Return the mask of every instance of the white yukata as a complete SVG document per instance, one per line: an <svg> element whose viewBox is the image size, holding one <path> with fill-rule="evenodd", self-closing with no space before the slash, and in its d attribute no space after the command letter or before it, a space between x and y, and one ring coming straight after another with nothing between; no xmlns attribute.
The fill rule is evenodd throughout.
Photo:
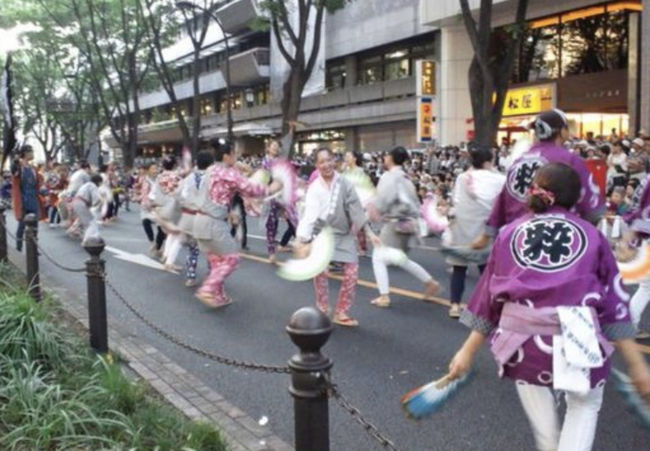
<svg viewBox="0 0 650 451"><path fill-rule="evenodd" d="M333 261L344 262L344 275L335 312L336 316L345 316L354 301L356 284L358 280L358 259L356 237L357 232L363 228L366 223L366 215L355 189L347 179L335 173L334 178L329 184L320 176L311 183L306 194L304 213L298 224L296 235L303 242L311 240L316 233L325 226L331 226L334 232L335 246ZM329 315L329 300L327 272L323 272L314 279L317 308Z"/></svg>
<svg viewBox="0 0 650 451"><path fill-rule="evenodd" d="M91 211L92 208L100 205L101 201L99 189L94 183L89 181L82 185L78 190L71 203L73 211L79 222L80 232L83 232L83 240L91 236L99 236L99 232L96 218Z"/></svg>

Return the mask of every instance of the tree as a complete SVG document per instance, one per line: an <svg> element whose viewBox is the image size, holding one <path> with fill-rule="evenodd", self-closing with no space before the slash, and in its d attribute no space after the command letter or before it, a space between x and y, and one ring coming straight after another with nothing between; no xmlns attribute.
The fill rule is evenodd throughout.
<svg viewBox="0 0 650 451"><path fill-rule="evenodd" d="M297 21L291 20L292 14L288 9L286 0L261 0L258 5L268 13L269 19L266 25L270 27L275 37L280 52L289 65L289 72L283 87L283 94L281 102L282 114L282 135L290 144L283 151L288 153L293 146L293 127L299 116L303 90L313 71L320 51L323 20L325 13L332 13L343 8L350 0L294 0L297 8ZM316 14L312 30L309 26L312 14ZM306 48L309 35L312 45L310 49Z"/></svg>
<svg viewBox="0 0 650 451"><path fill-rule="evenodd" d="M513 72L515 59L521 38L526 25L525 20L528 0L517 0L515 24L495 31L492 27L492 0L481 0L479 13L478 22L473 17L468 0L459 0L462 13L462 18L474 52L474 56L470 65L468 76L475 130L475 142L480 145L493 146L495 142L510 79Z"/></svg>
<svg viewBox="0 0 650 451"><path fill-rule="evenodd" d="M201 124L201 97L199 81L201 70L201 51L203 47L211 19L205 12L213 11L224 3L211 0L204 0L196 4L197 8L190 10L181 7L184 25L193 47L192 74L193 91L191 113L191 123L181 112L181 106L182 102L178 100L174 87L174 76L171 64L165 61L163 50L167 44L171 44L178 31L178 24L173 20L168 20L175 16L179 9L175 1L167 0L136 0L145 18L144 22L148 35L148 42L153 53L152 64L164 89L169 97L172 104L176 105L178 123L183 137L183 145L189 147L194 155L198 152Z"/></svg>

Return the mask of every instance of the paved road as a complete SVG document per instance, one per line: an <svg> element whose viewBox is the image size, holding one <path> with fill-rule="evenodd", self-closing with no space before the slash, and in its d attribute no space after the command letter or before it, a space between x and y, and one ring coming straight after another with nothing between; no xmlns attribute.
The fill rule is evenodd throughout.
<svg viewBox="0 0 650 451"><path fill-rule="evenodd" d="M393 296L393 308L382 310L368 305L377 292L360 286L352 314L362 323L356 330L336 328L324 352L334 360L333 379L350 399L403 450L528 450L534 448L530 431L511 382L498 380L491 356L484 349L476 360L477 377L444 411L425 421L414 422L404 419L398 400L406 391L443 374L448 361L468 332L465 328L447 317L446 308L404 296ZM295 351L284 330L289 317L296 309L314 302L310 283L290 283L279 279L267 263L245 259L226 287L236 301L225 310L211 311L193 298L191 289L184 288L181 277L114 258L113 254L105 252L108 273L121 293L155 322L193 345L224 355L268 364L283 365ZM289 383L287 375L270 375L224 367L185 351L163 340L137 320L118 300L109 293L109 313L124 331L144 338L256 419L266 416L273 431L291 443L293 434L292 402L287 390ZM647 449L649 436L636 425L616 393L610 386L606 393L595 450L636 450ZM350 451L381 449L345 412L332 404L331 415L332 450ZM116 224L101 230L109 246L130 252L146 254L148 247L136 212L124 212ZM41 228L40 237L42 247L66 265L81 267L86 252L57 229ZM83 295L86 287L84 275L65 273L41 257L42 272L51 280L66 287L73 294ZM442 257L430 249L416 249L411 255L446 283L448 276ZM419 283L397 270L392 270L391 286L419 291ZM361 279L373 281L369 259L361 258ZM251 255L265 256L262 240L250 239ZM477 279L476 270L471 270L468 285L470 290ZM259 227L253 224L249 233L261 235ZM332 292L338 287L338 282L331 282ZM440 296L448 297L446 288Z"/></svg>

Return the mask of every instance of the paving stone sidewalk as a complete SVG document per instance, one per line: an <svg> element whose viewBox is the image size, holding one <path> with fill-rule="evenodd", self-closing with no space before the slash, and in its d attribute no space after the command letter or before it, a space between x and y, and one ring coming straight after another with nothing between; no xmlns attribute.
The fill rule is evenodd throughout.
<svg viewBox="0 0 650 451"><path fill-rule="evenodd" d="M156 348L133 336L123 333L113 325L120 324L108 316L110 350L117 353L126 361L126 365L165 399L190 419L208 422L217 427L226 441L231 451L292 451L294 448L279 438L267 427L261 425L238 408L230 403L218 393L205 385L197 378L172 361ZM56 286L41 274L41 286L60 302L65 311L88 330L88 319L87 300L71 295L65 288ZM9 255L10 262L25 273L25 255L10 248Z"/></svg>

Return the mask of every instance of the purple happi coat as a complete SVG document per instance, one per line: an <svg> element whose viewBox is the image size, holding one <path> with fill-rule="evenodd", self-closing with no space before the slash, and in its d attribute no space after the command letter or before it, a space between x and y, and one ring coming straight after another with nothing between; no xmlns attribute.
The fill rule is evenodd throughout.
<svg viewBox="0 0 650 451"><path fill-rule="evenodd" d="M601 339L612 341L634 337L635 331L630 321L629 308L630 297L623 288L615 259L605 238L593 225L562 208L556 207L543 214L527 214L502 229L496 240L486 268L461 319L464 324L488 336L493 353L497 356L494 340L505 331L499 327L504 303L516 303L536 309L563 306L586 306L594 308L602 333ZM552 386L553 375L552 362L552 335L530 335L499 370L499 374L515 380L537 385ZM605 383L609 373L610 364L604 353L605 361L603 367L591 369L591 388Z"/></svg>
<svg viewBox="0 0 650 451"><path fill-rule="evenodd" d="M579 175L582 187L580 199L574 209L581 217L595 223L605 210L604 199L601 195L599 187L594 181L582 158L571 153L567 149L558 146L551 142L539 142L512 164L508 171L506 182L492 209L491 214L487 222L486 232L494 237L500 228L527 213L526 201L528 189L534 178L537 169L548 163L563 163L572 167Z"/></svg>

